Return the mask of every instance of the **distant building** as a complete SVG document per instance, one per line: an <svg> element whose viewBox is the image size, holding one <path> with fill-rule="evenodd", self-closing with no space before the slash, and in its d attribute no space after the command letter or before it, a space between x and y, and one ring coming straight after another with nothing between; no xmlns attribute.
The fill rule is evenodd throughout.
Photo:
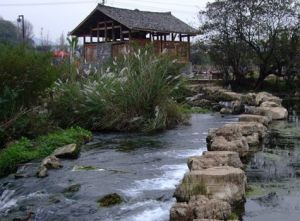
<svg viewBox="0 0 300 221"><path fill-rule="evenodd" d="M131 43L135 43L141 46L143 46L149 43L153 43L156 53L160 53L166 51L177 56L180 62L189 62L190 58L190 41L191 37L197 35L197 30L196 30L172 15L171 12L152 12L136 10L131 10L105 6L100 4L73 30L68 34L83 38L84 44L84 54L85 58L88 63L100 63L105 60L123 53L128 50Z"/></svg>

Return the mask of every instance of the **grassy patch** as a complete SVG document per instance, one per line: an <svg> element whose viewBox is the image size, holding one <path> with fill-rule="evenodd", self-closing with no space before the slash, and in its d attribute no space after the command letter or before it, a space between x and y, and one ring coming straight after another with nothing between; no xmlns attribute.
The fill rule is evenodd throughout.
<svg viewBox="0 0 300 221"><path fill-rule="evenodd" d="M85 142L89 140L92 136L91 132L85 130L79 127L56 131L47 135L38 137L34 140L30 140L26 138L22 138L17 142L0 151L0 176L4 176L15 171L17 169L17 165L39 158L45 157L51 154L55 149L68 144L75 143L81 145Z"/></svg>

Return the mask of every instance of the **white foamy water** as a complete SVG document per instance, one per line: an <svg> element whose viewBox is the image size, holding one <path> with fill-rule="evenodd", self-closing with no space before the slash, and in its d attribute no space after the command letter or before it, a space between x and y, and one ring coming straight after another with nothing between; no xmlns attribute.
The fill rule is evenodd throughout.
<svg viewBox="0 0 300 221"><path fill-rule="evenodd" d="M26 196L23 196L13 197L15 190L4 190L1 196L0 197L0 213L6 213L7 210L17 205L19 201L25 200L26 199L30 199L39 198L48 197L48 194L45 194L39 191L31 193Z"/></svg>
<svg viewBox="0 0 300 221"><path fill-rule="evenodd" d="M163 175L159 177L154 178L135 181L133 187L122 191L127 195L133 197L138 195L144 192L144 191L159 190L164 190L175 189L176 184L177 185L188 168L187 168L186 164L182 164L180 165L165 165L160 169L165 170Z"/></svg>
<svg viewBox="0 0 300 221"><path fill-rule="evenodd" d="M176 158L182 158L186 159L193 156L199 156L203 154L204 149L202 149L198 148L200 149L185 150L177 151L177 152Z"/></svg>
<svg viewBox="0 0 300 221"><path fill-rule="evenodd" d="M12 198L15 192L14 190L4 190L1 196L0 197L0 212L2 212L11 207L15 206L17 202L17 199L13 198Z"/></svg>
<svg viewBox="0 0 300 221"><path fill-rule="evenodd" d="M152 204L149 204L147 209L138 214L135 214L128 217L123 220L125 221L160 221L169 220L169 210L173 204L175 202L171 201L160 203L156 201L154 202L149 202Z"/></svg>

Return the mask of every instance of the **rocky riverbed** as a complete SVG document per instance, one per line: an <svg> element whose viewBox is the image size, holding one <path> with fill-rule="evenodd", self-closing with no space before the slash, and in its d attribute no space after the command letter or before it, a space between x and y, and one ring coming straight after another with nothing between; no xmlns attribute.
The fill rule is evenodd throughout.
<svg viewBox="0 0 300 221"><path fill-rule="evenodd" d="M34 161L20 167L18 173L26 173L28 177L16 179L14 174L0 180L0 221L24 220L30 216L31 220L42 221L58 221L62 220L79 221L92 221L96 220L107 221L168 221L170 208L174 202L173 194L182 177L187 170L186 160L191 156L199 155L206 150L206 138L208 129L219 127L227 123L236 122L238 117L232 116L221 117L219 114L209 115L192 115L190 126L184 126L152 136L146 136L139 134L95 134L94 141L84 146L78 159L70 160L61 160L62 168L57 170L49 170L46 178L37 178L36 173L41 161ZM120 204L107 208L100 207L97 201L102 197L111 193L118 193L124 201Z"/></svg>

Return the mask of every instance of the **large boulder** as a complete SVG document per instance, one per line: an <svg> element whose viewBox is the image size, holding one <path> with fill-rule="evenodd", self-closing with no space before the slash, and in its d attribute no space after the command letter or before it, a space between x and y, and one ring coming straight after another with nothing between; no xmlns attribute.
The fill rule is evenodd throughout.
<svg viewBox="0 0 300 221"><path fill-rule="evenodd" d="M268 129L262 124L254 122L240 122L236 123L227 124L217 129L210 130L207 139L207 147L209 151L234 151L239 153L241 157L248 156L249 152L253 152L254 149L248 147L257 147L261 142L265 136Z"/></svg>
<svg viewBox="0 0 300 221"><path fill-rule="evenodd" d="M245 105L256 106L256 96L258 96L254 93L248 93L246 94L242 94L241 98L241 102Z"/></svg>
<svg viewBox="0 0 300 221"><path fill-rule="evenodd" d="M233 151L239 153L240 156L242 157L246 156L249 152L249 146L245 137L241 136L237 139L235 139L229 140L222 136L215 136L207 147L209 151Z"/></svg>
<svg viewBox="0 0 300 221"><path fill-rule="evenodd" d="M282 99L271 94L266 92L261 92L257 94L256 97L255 102L256 100L256 106L259 106L264 102L268 101L278 103L276 104L281 105L282 101Z"/></svg>
<svg viewBox="0 0 300 221"><path fill-rule="evenodd" d="M267 128L262 124L257 122L238 122L240 123L236 123L236 127L237 125L240 129L243 136L251 136L257 134L258 134L260 139L262 139L266 136L267 132ZM235 126L234 124L226 124L225 127L230 127Z"/></svg>
<svg viewBox="0 0 300 221"><path fill-rule="evenodd" d="M201 170L197 170L186 173L183 179L181 185L177 186L176 190L174 194L178 202L189 202L193 196L202 195L208 196L211 198L225 201L233 205L236 203L244 200L245 194L246 178L245 173L242 169L226 166L221 167L214 167L206 169Z"/></svg>
<svg viewBox="0 0 300 221"><path fill-rule="evenodd" d="M208 98L206 99L212 100L217 102L222 101L230 101L241 100L242 95L241 94L230 91L227 90L217 86L212 86L208 87L203 87L202 90L206 96Z"/></svg>
<svg viewBox="0 0 300 221"><path fill-rule="evenodd" d="M287 119L288 115L288 112L286 108L282 107L259 107L256 109L258 109L264 112L269 113L270 117L271 115L272 120L282 120Z"/></svg>
<svg viewBox="0 0 300 221"><path fill-rule="evenodd" d="M253 135L254 133L258 133L260 137L260 138L264 138L266 134L267 130L267 129L263 124L256 122L237 122L239 123L234 123L226 124L223 126L219 128L214 130L210 130L208 136L212 137L217 136L222 136L226 138L228 140L236 139L237 138L239 139L241 135L246 136Z"/></svg>
<svg viewBox="0 0 300 221"><path fill-rule="evenodd" d="M210 144L213 138L218 136L222 136L227 140L229 141L239 139L243 136L242 135L240 128L234 124L233 123L230 127L229 124L227 124L222 127L218 128L209 129L207 139L206 139L208 144Z"/></svg>
<svg viewBox="0 0 300 221"><path fill-rule="evenodd" d="M256 115L244 114L240 116L239 119L240 122L257 122L266 126L268 126L270 124L271 120L271 118L266 116Z"/></svg>
<svg viewBox="0 0 300 221"><path fill-rule="evenodd" d="M248 106L245 108L245 112L244 113L248 115L254 115L265 116L271 119L272 121L271 113L259 107L253 106Z"/></svg>
<svg viewBox="0 0 300 221"><path fill-rule="evenodd" d="M63 158L74 159L78 158L80 151L80 147L76 144L70 144L59 148L54 151L52 155L57 157L59 158Z"/></svg>
<svg viewBox="0 0 300 221"><path fill-rule="evenodd" d="M281 107L281 105L275 102L271 101L266 101L262 103L261 102L260 107Z"/></svg>
<svg viewBox="0 0 300 221"><path fill-rule="evenodd" d="M170 221L191 221L195 219L228 219L231 213L231 208L230 204L224 201L219 200L215 199L209 199L206 197L202 195L197 195L199 196L192 197L189 203L177 203L171 208L170 217Z"/></svg>
<svg viewBox="0 0 300 221"><path fill-rule="evenodd" d="M243 166L242 162L241 161L237 152L227 151L207 151L209 152L204 152L202 156L194 157L192 157L188 159L188 166L191 171L194 170L198 170L221 166L230 166L238 168L242 168Z"/></svg>

